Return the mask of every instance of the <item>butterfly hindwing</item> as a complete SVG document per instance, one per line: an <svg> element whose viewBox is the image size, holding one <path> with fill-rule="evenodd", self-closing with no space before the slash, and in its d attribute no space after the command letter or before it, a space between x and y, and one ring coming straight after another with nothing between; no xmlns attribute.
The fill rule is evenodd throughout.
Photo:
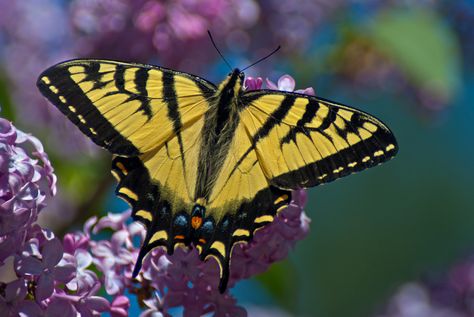
<svg viewBox="0 0 474 317"><path fill-rule="evenodd" d="M40 90L52 103L97 144L118 155L132 156L147 152L160 145L180 132L181 128L190 125L201 117L208 108L207 99L215 93L215 86L211 83L192 75L154 66L101 60L79 59L58 64L48 69L40 75L37 84Z"/></svg>
<svg viewBox="0 0 474 317"><path fill-rule="evenodd" d="M267 90L247 92L242 98L245 108L242 112L241 119L251 138L251 144L248 148L248 153L255 151L263 171L270 183L281 188L292 189L311 187L334 180L338 178L376 165L388 160L394 156L398 149L396 141L392 133L381 121L359 110L308 95Z"/></svg>

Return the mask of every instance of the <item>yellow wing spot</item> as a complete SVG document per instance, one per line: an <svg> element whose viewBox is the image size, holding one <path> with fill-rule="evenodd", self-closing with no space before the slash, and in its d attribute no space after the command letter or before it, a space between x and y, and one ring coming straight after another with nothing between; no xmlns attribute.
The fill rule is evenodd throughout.
<svg viewBox="0 0 474 317"><path fill-rule="evenodd" d="M116 165L121 171L125 176L126 174L127 176L128 172L127 170L123 164L124 163L118 162L117 161Z"/></svg>
<svg viewBox="0 0 474 317"><path fill-rule="evenodd" d="M339 129L344 130L346 129L346 124L343 118L339 116L337 116L335 121L334 122L334 123Z"/></svg>
<svg viewBox="0 0 474 317"><path fill-rule="evenodd" d="M116 65L112 64L105 63L101 63L100 65L99 72L101 73L110 72L114 72L116 69Z"/></svg>
<svg viewBox="0 0 474 317"><path fill-rule="evenodd" d="M269 222L273 221L274 217L270 215L265 215L263 216L257 217L254 221L254 223L258 223Z"/></svg>
<svg viewBox="0 0 474 317"><path fill-rule="evenodd" d="M289 198L287 194L285 194L277 198L274 202L275 205L281 202L285 201Z"/></svg>
<svg viewBox="0 0 474 317"><path fill-rule="evenodd" d="M144 210L140 210L136 212L136 215L141 217L149 221L152 221L152 214L148 211Z"/></svg>
<svg viewBox="0 0 474 317"><path fill-rule="evenodd" d="M151 244L156 241L162 240L166 240L168 239L168 235L166 231L164 230L162 230L155 233L154 233L149 242L149 244Z"/></svg>
<svg viewBox="0 0 474 317"><path fill-rule="evenodd" d="M352 145L356 144L361 141L360 137L355 133L348 133L346 138L348 143L351 145Z"/></svg>
<svg viewBox="0 0 474 317"><path fill-rule="evenodd" d="M197 245L195 246L198 251L199 254L203 253L202 252L202 246L201 245Z"/></svg>
<svg viewBox="0 0 474 317"><path fill-rule="evenodd" d="M368 122L364 122L363 124L363 128L364 128L369 131L373 133L377 131L378 128L377 127L375 124Z"/></svg>
<svg viewBox="0 0 474 317"><path fill-rule="evenodd" d="M76 108L72 106L70 106L68 107L71 112L76 113Z"/></svg>
<svg viewBox="0 0 474 317"><path fill-rule="evenodd" d="M210 248L213 249L217 250L224 258L226 257L226 253L225 246L222 242L218 241L214 241Z"/></svg>
<svg viewBox="0 0 474 317"><path fill-rule="evenodd" d="M53 85L52 85L48 88L54 93L56 94L60 91Z"/></svg>
<svg viewBox="0 0 474 317"><path fill-rule="evenodd" d="M175 251L178 247L185 248L186 248L186 245L185 244L181 242L177 242L176 244L175 242L174 249Z"/></svg>
<svg viewBox="0 0 474 317"><path fill-rule="evenodd" d="M389 151L395 148L396 147L392 144L391 144L386 147L386 151Z"/></svg>
<svg viewBox="0 0 474 317"><path fill-rule="evenodd" d="M363 162L365 163L366 162L370 160L370 158L371 157L367 156L363 158L362 161Z"/></svg>
<svg viewBox="0 0 474 317"><path fill-rule="evenodd" d="M277 209L277 213L281 212L282 210L287 208L289 206L287 205L283 205L278 208Z"/></svg>
<svg viewBox="0 0 474 317"><path fill-rule="evenodd" d="M60 97L59 95L59 98L62 103L66 103L66 101L65 97L61 95Z"/></svg>
<svg viewBox="0 0 474 317"><path fill-rule="evenodd" d="M334 170L333 169L333 173L338 173L344 170L344 168L342 167L340 167L338 168Z"/></svg>
<svg viewBox="0 0 474 317"><path fill-rule="evenodd" d="M116 182L120 182L121 179L120 178L117 172L113 170L111 170L111 173L113 177L118 181Z"/></svg>
<svg viewBox="0 0 474 317"><path fill-rule="evenodd" d="M316 118L314 122L315 128L316 128L320 127L323 122L324 119L328 116L329 112L329 107L326 105L322 103L318 103L319 105L319 109L317 112Z"/></svg>
<svg viewBox="0 0 474 317"><path fill-rule="evenodd" d="M323 178L327 177L327 176L326 172L325 174L323 174L317 178L320 180L325 179Z"/></svg>
<svg viewBox="0 0 474 317"><path fill-rule="evenodd" d="M351 162L353 163L349 163L348 166L352 168L353 167L354 167L359 163L357 162Z"/></svg>
<svg viewBox="0 0 474 317"><path fill-rule="evenodd" d="M345 120L350 122L353 114L352 112L351 112L343 109L339 109L338 111L338 115L345 119Z"/></svg>
<svg viewBox="0 0 474 317"><path fill-rule="evenodd" d="M85 69L84 66L72 66L68 68L68 70L70 74L83 73Z"/></svg>
<svg viewBox="0 0 474 317"><path fill-rule="evenodd" d="M81 123L86 124L86 121L82 115L78 115L78 119L79 119Z"/></svg>
<svg viewBox="0 0 474 317"><path fill-rule="evenodd" d="M94 135L97 135L97 133L93 128L89 128L90 132Z"/></svg>
<svg viewBox="0 0 474 317"><path fill-rule="evenodd" d="M238 229L233 232L232 236L250 236L250 234L249 230L243 229Z"/></svg>
<svg viewBox="0 0 474 317"><path fill-rule="evenodd" d="M384 155L384 151L380 150L378 152L377 150L374 154L375 157Z"/></svg>
<svg viewBox="0 0 474 317"><path fill-rule="evenodd" d="M41 81L48 85L51 83L51 82L48 77L45 76L41 78Z"/></svg>
<svg viewBox="0 0 474 317"><path fill-rule="evenodd" d="M137 201L138 199L138 198L137 194L133 192L133 191L128 188L124 187L121 187L118 192L124 195L133 200Z"/></svg>

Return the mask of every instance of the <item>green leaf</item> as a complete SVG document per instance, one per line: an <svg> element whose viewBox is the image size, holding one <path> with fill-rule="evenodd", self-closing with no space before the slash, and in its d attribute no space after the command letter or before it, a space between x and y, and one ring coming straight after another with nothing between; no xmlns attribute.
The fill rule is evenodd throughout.
<svg viewBox="0 0 474 317"><path fill-rule="evenodd" d="M410 79L430 92L438 94L448 99L453 96L460 84L461 72L461 61L459 44L454 33L442 19L434 12L426 8L422 9L414 8L409 11L394 9L380 13L369 26L369 37L374 43L376 47L394 61Z"/></svg>

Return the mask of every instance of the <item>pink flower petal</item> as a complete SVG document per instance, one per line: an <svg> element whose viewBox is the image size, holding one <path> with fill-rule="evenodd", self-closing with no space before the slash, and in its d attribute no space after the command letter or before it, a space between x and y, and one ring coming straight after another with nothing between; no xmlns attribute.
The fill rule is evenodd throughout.
<svg viewBox="0 0 474 317"><path fill-rule="evenodd" d="M88 297L82 298L85 303L89 308L99 312L103 312L109 310L110 306L109 302L104 298L103 297L96 296L92 296Z"/></svg>
<svg viewBox="0 0 474 317"><path fill-rule="evenodd" d="M295 86L295 81L291 76L287 75L284 75L280 77L278 81L278 90L284 91L291 92L294 90Z"/></svg>

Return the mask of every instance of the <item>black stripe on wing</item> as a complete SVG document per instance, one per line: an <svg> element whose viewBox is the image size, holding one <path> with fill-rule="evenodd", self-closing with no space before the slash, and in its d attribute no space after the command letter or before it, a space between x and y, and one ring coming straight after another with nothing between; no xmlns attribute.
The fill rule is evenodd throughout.
<svg viewBox="0 0 474 317"><path fill-rule="evenodd" d="M64 114L86 135L94 142L98 145L107 149L113 153L126 156L134 156L140 154L138 149L129 141L120 134L112 125L99 111L88 97L74 81L71 77L67 67L62 67L60 65L49 68L38 77L37 85L42 94Z"/></svg>
<svg viewBox="0 0 474 317"><path fill-rule="evenodd" d="M366 169L378 165L391 159L398 153L398 147L395 137L388 131L378 129L371 137L322 159L276 177L270 180L271 183L282 188L295 188L301 183L304 188L316 186L325 183L333 181L337 179ZM375 155L375 153L383 150L383 155ZM383 149L381 145L385 145Z"/></svg>

